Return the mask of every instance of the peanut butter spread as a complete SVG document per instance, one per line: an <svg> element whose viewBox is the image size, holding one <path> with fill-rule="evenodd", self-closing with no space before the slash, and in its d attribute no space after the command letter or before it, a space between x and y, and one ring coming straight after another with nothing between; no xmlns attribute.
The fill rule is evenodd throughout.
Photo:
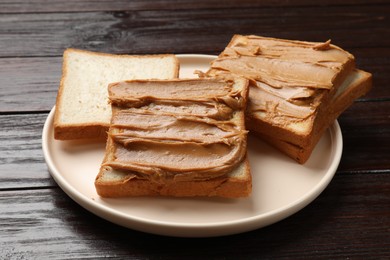
<svg viewBox="0 0 390 260"><path fill-rule="evenodd" d="M340 76L341 72L347 65L353 63L354 57L349 53L331 44L330 40L324 43L318 43L267 38L256 36L243 36L237 35L217 59L212 62L211 69L207 74L214 75L220 72L229 72L243 76L251 80L248 109L249 114L260 113L277 124L282 123L306 120L315 112L320 102L321 94L334 88L336 79Z"/></svg>
<svg viewBox="0 0 390 260"><path fill-rule="evenodd" d="M104 164L118 170L132 171L137 177L161 182L168 177L177 181L192 180L205 180L221 176L233 170L244 159L246 152L246 137L247 133L244 128L242 111L245 104L244 95L247 85L237 91L232 82L206 79L189 80L157 81L132 81L116 83L109 86L109 97L113 107L113 112L109 135L114 144L111 151L112 155Z"/></svg>

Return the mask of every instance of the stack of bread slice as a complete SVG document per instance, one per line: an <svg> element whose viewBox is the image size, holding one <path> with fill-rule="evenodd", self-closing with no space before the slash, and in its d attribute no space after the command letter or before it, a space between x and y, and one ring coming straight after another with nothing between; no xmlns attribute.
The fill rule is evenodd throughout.
<svg viewBox="0 0 390 260"><path fill-rule="evenodd" d="M105 157L94 185L99 195L105 197L144 196L214 196L232 198L249 196L252 187L250 171L246 153L247 139L244 114L248 92L248 81L242 78L232 81L225 81L214 79L141 80L137 80L114 83L109 86L109 96L113 113L109 130Z"/></svg>
<svg viewBox="0 0 390 260"><path fill-rule="evenodd" d="M297 161L302 164L307 161L323 133L352 102L369 91L372 85L371 74L355 68L355 61L353 55L327 41L322 43L286 40L249 35L250 36L235 35L222 53L211 63L211 67L202 77L222 77L229 74L242 76L250 80L249 100L246 115L246 123L249 130Z"/></svg>

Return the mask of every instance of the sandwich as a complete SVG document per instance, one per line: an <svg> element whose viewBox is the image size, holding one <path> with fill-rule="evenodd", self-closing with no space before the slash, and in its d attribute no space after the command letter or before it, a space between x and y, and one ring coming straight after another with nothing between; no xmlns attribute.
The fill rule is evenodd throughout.
<svg viewBox="0 0 390 260"><path fill-rule="evenodd" d="M119 55L100 53L75 49L68 49L64 51L63 60L62 76L56 102L56 107L54 121L54 138L60 140L87 139L92 139L96 138L105 139L110 122L111 116L111 107L108 102L108 98L107 87L109 83L126 80L137 79L172 79L178 77L179 67L179 62L175 55Z"/></svg>
<svg viewBox="0 0 390 260"><path fill-rule="evenodd" d="M241 76L248 79L250 87L248 104L246 112L246 126L249 131L261 137L267 142L297 161L302 164L307 161L323 133L337 118L340 114L352 104L354 100L367 93L372 85L372 78L371 74L355 68L355 60L352 54L332 44L329 40L324 43L287 40L248 35L250 36L235 35L227 46L211 64L210 69L205 73L200 73L200 77L224 77L228 75Z"/></svg>
<svg viewBox="0 0 390 260"><path fill-rule="evenodd" d="M247 197L251 194L252 183L246 149L247 143L247 135L244 112L248 94L248 80L241 78L231 78L222 80L218 79L135 80L118 82L109 85L109 98L112 108L112 114L104 158L95 181L95 186L98 194L103 197L160 196L174 196L178 197L195 196L215 196L229 198Z"/></svg>

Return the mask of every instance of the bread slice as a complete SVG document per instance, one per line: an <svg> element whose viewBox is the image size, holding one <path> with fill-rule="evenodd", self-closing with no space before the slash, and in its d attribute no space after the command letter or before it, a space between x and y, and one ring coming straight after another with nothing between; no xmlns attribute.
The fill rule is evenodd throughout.
<svg viewBox="0 0 390 260"><path fill-rule="evenodd" d="M333 97L355 68L355 61L353 55L327 41L323 43L285 40L251 35L247 36L235 35L222 53L211 64L210 70L206 72L205 76L212 77L228 73L242 76L250 79L250 89L246 120L247 128L252 132L271 140L280 150L284 150L300 163L304 163L323 132L327 121L325 116L333 101ZM295 151L300 151L299 157Z"/></svg>
<svg viewBox="0 0 390 260"><path fill-rule="evenodd" d="M255 36L249 36L235 35L226 48L211 64L211 69L206 73L211 77L223 70L249 78L251 82L247 114L248 118L248 129L258 131L263 134L276 135L281 139L287 141L293 140L301 146L310 145L309 138L312 133L316 114L320 108L326 106L333 94L354 67L354 56L337 47L329 44L325 47L318 49L321 44L298 41L293 41Z"/></svg>
<svg viewBox="0 0 390 260"><path fill-rule="evenodd" d="M252 186L252 179L250 171L249 161L246 158L243 162L225 176L215 178L205 181L185 181L179 182L172 180L168 180L164 183L160 183L138 178L137 175L127 171L122 171L107 167L102 167L95 181L95 186L98 194L103 197L124 197L147 196L160 196L183 197L214 197L235 198L246 197L251 194Z"/></svg>
<svg viewBox="0 0 390 260"><path fill-rule="evenodd" d="M302 147L279 139L274 136L264 135L257 133L261 138L290 157L293 158L300 163L306 162L309 158L316 145L323 134L328 128L340 115L344 111L358 98L366 94L372 87L372 75L364 71L355 69L348 77L341 86L333 98L328 110L324 110L319 117L323 118L320 123L316 125L310 146Z"/></svg>
<svg viewBox="0 0 390 260"><path fill-rule="evenodd" d="M250 195L252 186L250 170L246 154L245 110L248 93L248 81L241 78L232 83L215 79L186 79L162 81L134 80L110 85L109 96L112 103L113 114L106 147L105 157L95 182L97 193L103 197L156 196L173 196L177 197L196 196L214 196L230 198L245 197Z"/></svg>
<svg viewBox="0 0 390 260"><path fill-rule="evenodd" d="M179 67L178 59L173 55L119 55L100 53L69 48L64 51L63 60L62 76L56 102L56 111L54 119L54 135L55 139L63 140L80 139L105 138L109 126L111 115L111 107L108 102L108 98L107 87L109 83L125 80L138 79L170 79L178 77Z"/></svg>

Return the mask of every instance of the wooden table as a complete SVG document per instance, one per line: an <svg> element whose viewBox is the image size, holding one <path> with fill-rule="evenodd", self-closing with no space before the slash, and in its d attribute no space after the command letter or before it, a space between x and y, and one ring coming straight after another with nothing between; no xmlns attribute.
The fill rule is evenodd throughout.
<svg viewBox="0 0 390 260"><path fill-rule="evenodd" d="M299 258L390 259L390 5L387 0L296 1L209 1L205 0L189 1L95 1L23 0L19 1L0 1L0 217L0 259L13 259L99 258L104 257L140 259L191 258ZM62 52L68 47L113 53L144 54L170 53L181 54L190 53L219 54L234 33L313 41L324 41L328 39L354 54L359 68L373 73L374 87L368 95L356 101L339 119L344 141L343 155L335 177L323 193L311 204L291 217L270 226L242 234L223 237L190 239L158 236L135 231L118 226L93 215L69 198L57 185L51 177L44 160L41 146L42 128L46 118L54 104L61 74Z"/></svg>

